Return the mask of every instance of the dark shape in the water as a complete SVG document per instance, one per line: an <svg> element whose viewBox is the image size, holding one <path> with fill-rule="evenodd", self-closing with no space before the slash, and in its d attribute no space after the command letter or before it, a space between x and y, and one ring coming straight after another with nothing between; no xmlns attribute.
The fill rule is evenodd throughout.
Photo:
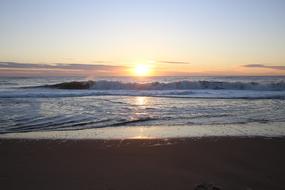
<svg viewBox="0 0 285 190"><path fill-rule="evenodd" d="M61 89L88 89L94 85L95 85L95 81L81 81L83 82L71 81L73 82L68 82L62 83L51 85L46 85L45 87Z"/></svg>

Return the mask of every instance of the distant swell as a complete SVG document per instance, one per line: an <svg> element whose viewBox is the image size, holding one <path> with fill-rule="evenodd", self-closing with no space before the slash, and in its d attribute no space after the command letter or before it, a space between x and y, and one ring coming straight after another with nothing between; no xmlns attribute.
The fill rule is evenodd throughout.
<svg viewBox="0 0 285 190"><path fill-rule="evenodd" d="M285 81L270 83L246 82L227 82L205 81L181 81L165 83L160 82L142 83L125 83L118 81L111 81L101 80L99 81L79 81L60 83L59 84L40 86L43 87L61 89L82 89L105 90L201 90L205 89L216 90L245 90L268 91L285 91Z"/></svg>

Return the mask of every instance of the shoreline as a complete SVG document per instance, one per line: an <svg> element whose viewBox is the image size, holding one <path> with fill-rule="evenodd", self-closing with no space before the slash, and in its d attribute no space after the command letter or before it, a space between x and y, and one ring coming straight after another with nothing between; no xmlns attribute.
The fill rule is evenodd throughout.
<svg viewBox="0 0 285 190"><path fill-rule="evenodd" d="M104 189L108 190L141 189L175 189L179 190L196 189L200 186L212 186L220 189L243 190L256 189L263 190L272 189L277 190L285 189L284 177L285 173L285 137L201 137L199 138L142 139L105 140L101 139L73 139L0 139L0 184L5 189L79 189Z"/></svg>
<svg viewBox="0 0 285 190"><path fill-rule="evenodd" d="M85 129L54 131L42 131L26 132L12 133L0 134L0 139L12 139L67 139L115 139L144 139L187 138L194 138L209 137L209 138L220 137L285 137L285 127L284 122L276 122L274 123L261 123L239 124L212 125L168 126L121 126L111 127L95 128Z"/></svg>

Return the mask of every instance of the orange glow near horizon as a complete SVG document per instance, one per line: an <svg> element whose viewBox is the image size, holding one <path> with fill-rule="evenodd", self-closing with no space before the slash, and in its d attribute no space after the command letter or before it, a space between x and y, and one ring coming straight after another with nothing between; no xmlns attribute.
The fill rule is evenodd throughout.
<svg viewBox="0 0 285 190"><path fill-rule="evenodd" d="M56 63L50 63L36 64L38 63L6 62L0 63L0 75L3 76L82 76L92 78L103 76L127 76L145 79L145 78L155 76L281 76L285 75L285 71L281 64L268 64L262 67L245 67L246 63L242 64L237 63L234 65L228 65L224 62L205 63L196 61L195 60L189 64L185 64L178 62L174 62L158 61L163 59L141 59L137 59L115 60L110 63L94 63L86 64L80 63L76 64L67 62L55 64ZM188 62L189 59L184 58L183 61Z"/></svg>

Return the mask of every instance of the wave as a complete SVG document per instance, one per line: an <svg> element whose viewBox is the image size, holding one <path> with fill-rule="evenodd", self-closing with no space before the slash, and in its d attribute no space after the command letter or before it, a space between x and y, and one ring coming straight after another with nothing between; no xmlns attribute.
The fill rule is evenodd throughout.
<svg viewBox="0 0 285 190"><path fill-rule="evenodd" d="M89 90L69 90L57 89L53 90L47 89L21 89L23 90L17 89L19 90L14 90L4 91L0 92L0 103L7 98L53 98L76 97L104 96L138 96L153 97L176 98L189 98L212 99L285 99L285 91L265 91L243 90Z"/></svg>
<svg viewBox="0 0 285 190"><path fill-rule="evenodd" d="M0 92L0 98L46 98L69 97L100 96L141 96L156 97L179 98L190 98L219 99L285 99L285 81L275 82L231 82L223 81L225 82L207 81L192 81L162 82L140 83L135 82L133 83L127 83L116 81L98 80L100 81L79 81L67 82L49 85L34 86L2 89Z"/></svg>
<svg viewBox="0 0 285 190"><path fill-rule="evenodd" d="M139 83L135 82L131 83L126 83L118 81L113 81L101 80L99 81L77 81L60 83L51 85L39 86L37 87L64 89L82 90L82 89L105 90L200 90L204 89L219 90L245 90L268 91L285 91L285 81L267 83L255 82L234 82L202 81L186 81L188 80L173 82L165 83L161 82Z"/></svg>
<svg viewBox="0 0 285 190"><path fill-rule="evenodd" d="M81 118L77 119L73 117L71 118L67 118L57 117L57 119L53 118L46 118L44 119L40 122L29 122L22 124L17 124L11 127L1 129L0 134L25 132L40 131L61 131L78 130L94 128L101 128L112 127L132 125L140 123L140 124L149 121L157 120L156 118L150 117L145 117L133 119L118 119L120 120L112 119L107 119L95 120L91 118Z"/></svg>

